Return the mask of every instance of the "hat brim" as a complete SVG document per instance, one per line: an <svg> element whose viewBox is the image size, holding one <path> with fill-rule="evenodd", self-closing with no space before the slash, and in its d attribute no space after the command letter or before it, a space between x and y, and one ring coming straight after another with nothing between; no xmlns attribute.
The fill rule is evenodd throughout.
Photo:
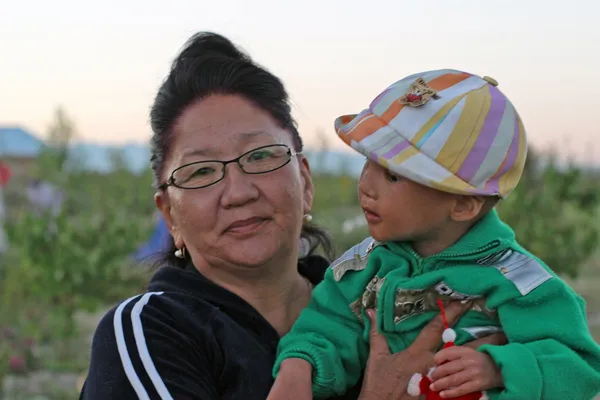
<svg viewBox="0 0 600 400"><path fill-rule="evenodd" d="M398 132L394 130L384 121L367 109L358 114L351 114L338 117L335 122L335 129L338 136L351 148L390 171L396 174L428 187L445 192L464 195L499 196L495 190L477 188L466 182L422 152Z"/></svg>

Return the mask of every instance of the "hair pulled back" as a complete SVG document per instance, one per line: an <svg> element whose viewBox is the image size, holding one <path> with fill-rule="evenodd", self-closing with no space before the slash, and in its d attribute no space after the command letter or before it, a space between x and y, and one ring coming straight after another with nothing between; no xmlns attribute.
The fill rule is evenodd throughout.
<svg viewBox="0 0 600 400"><path fill-rule="evenodd" d="M165 159L171 148L173 140L173 125L186 108L194 102L215 94L233 94L242 96L270 114L282 128L288 130L292 136L295 151L303 151L303 143L292 115L288 95L281 80L263 67L254 62L249 56L222 35L210 32L199 32L191 37L174 60L168 75L160 87L150 111L150 122L153 133L151 140L151 165L157 190L164 190L162 179ZM333 247L331 238L321 227L304 223L301 236L309 245L309 250L306 256L314 254L320 246L327 258L333 258ZM170 246L161 257L162 264L183 267L190 261L188 254L183 260L174 256L175 246L171 239Z"/></svg>

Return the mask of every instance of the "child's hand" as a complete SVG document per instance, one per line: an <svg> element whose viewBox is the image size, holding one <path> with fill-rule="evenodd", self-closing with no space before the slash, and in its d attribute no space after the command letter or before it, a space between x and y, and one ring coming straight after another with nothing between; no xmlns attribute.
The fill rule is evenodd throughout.
<svg viewBox="0 0 600 400"><path fill-rule="evenodd" d="M309 363L301 359L287 359L282 363L280 371L275 380L275 382L266 400L313 400L312 389L312 368Z"/></svg>
<svg viewBox="0 0 600 400"><path fill-rule="evenodd" d="M465 346L454 346L443 350L434 355L434 361L437 365L435 370L432 374L432 378L433 382L431 386L432 390L440 392L440 396L444 398L452 398L479 391L482 391L494 388L503 387L503 380L500 370L491 357L486 354Z"/></svg>

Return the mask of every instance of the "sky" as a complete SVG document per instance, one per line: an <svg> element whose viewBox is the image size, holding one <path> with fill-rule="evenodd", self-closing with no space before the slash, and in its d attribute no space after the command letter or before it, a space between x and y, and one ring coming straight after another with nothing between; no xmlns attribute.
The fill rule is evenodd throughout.
<svg viewBox="0 0 600 400"><path fill-rule="evenodd" d="M146 142L150 136L148 109L178 50L195 31L207 30L224 34L248 52L255 60L280 77L287 86L301 133L310 147L318 145L324 137L330 147L344 148L332 129L336 116L362 111L379 92L405 76L424 70L451 68L494 77L522 116L532 146L544 149L553 148L583 161L600 159L600 58L600 2L592 0L547 1L535 0L314 0L292 1L270 0L121 0L52 0L0 0L0 125L21 125L44 138L56 107L62 106L75 122L79 139L102 143Z"/></svg>

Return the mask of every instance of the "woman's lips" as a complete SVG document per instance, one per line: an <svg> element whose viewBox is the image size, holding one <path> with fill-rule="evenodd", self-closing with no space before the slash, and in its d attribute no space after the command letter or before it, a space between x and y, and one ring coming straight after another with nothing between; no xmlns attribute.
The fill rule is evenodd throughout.
<svg viewBox="0 0 600 400"><path fill-rule="evenodd" d="M229 226L226 231L228 233L243 235L251 234L260 229L267 220L266 218L258 217L252 217L250 218L236 221Z"/></svg>

